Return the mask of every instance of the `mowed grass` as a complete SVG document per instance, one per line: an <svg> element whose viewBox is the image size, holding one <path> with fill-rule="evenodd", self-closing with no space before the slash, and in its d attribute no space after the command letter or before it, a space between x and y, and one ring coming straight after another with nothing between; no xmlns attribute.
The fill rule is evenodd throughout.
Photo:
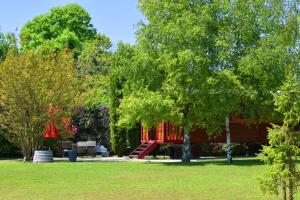
<svg viewBox="0 0 300 200"><path fill-rule="evenodd" d="M78 162L74 163L66 162L57 162L46 164L23 163L18 161L0 161L0 199L6 200L15 199L25 200L30 199L50 199L52 200L57 199L61 200L68 199L115 200L154 200L158 199L169 200L259 200L264 199L268 200L281 199L278 197L264 196L258 187L257 177L262 174L265 166L255 158L250 159L235 159L233 165L227 165L225 160L202 160L187 166L184 166L179 163L152 163L130 162Z"/></svg>

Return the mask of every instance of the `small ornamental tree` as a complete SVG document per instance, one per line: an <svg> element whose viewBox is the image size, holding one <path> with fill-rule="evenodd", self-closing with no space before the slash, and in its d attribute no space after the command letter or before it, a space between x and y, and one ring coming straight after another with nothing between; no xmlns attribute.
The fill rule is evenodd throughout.
<svg viewBox="0 0 300 200"><path fill-rule="evenodd" d="M298 135L300 131L296 129L296 125L300 122L300 90L299 83L295 84L296 83L287 82L283 87L283 93L276 96L276 102L279 111L283 112L284 116L284 124L281 126L273 125L273 128L269 130L268 140L269 139L270 146L264 146L263 150L260 156L263 161L269 165L269 170L264 177L260 179L263 191L278 194L278 187L281 186L284 198L286 200L286 188L289 188L289 199L292 199L300 180L300 173L295 164L296 157L300 152Z"/></svg>
<svg viewBox="0 0 300 200"><path fill-rule="evenodd" d="M283 200L287 199L286 191L288 188L289 198L290 200L294 200L294 193L297 192L297 188L300 182L300 173L295 163L300 152L299 143L299 136L300 132L299 128L300 118L300 81L295 74L289 76L287 80L282 87L282 91L275 95L275 103L279 112L283 114L284 118L284 122L282 126L275 125L270 129L268 134L269 146L264 146L262 151L259 156L268 166L268 170L263 177L259 178L263 192L278 195L280 186L282 190Z"/></svg>
<svg viewBox="0 0 300 200"><path fill-rule="evenodd" d="M90 108L82 106L76 106L74 110L75 110L74 114L72 118L72 123L77 129L77 131L74 137L75 141L81 141L96 140L97 144L102 145L109 149L111 149L110 139L109 126L109 117L108 113L109 111L108 106L103 105L100 105Z"/></svg>
<svg viewBox="0 0 300 200"><path fill-rule="evenodd" d="M8 128L10 139L19 145L22 150L25 160L32 160L33 152L42 146L44 130L49 121L55 121L57 126L63 125L62 120L69 117L78 94L78 85L73 73L73 55L66 50L57 53L41 50L37 52L29 51L22 53L10 52L4 61L0 63L0 82L1 124ZM55 117L49 115L49 111L55 107Z"/></svg>

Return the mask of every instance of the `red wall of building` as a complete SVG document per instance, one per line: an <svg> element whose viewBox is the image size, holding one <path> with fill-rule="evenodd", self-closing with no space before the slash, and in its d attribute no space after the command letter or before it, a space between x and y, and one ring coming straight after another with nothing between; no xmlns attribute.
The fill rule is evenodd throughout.
<svg viewBox="0 0 300 200"><path fill-rule="evenodd" d="M267 128L271 126L267 123L246 124L239 121L230 122L231 142L234 143L261 144L267 144ZM142 143L148 142L150 140L155 140L159 143L163 144L164 143L179 144L183 142L183 130L177 126L167 122L163 122L153 129L147 130L142 127L141 140ZM203 129L198 129L191 131L191 144L216 143L226 143L226 137L225 130L219 134L213 137L209 137Z"/></svg>
<svg viewBox="0 0 300 200"><path fill-rule="evenodd" d="M250 125L239 123L230 123L231 142L234 143L238 143L259 144L266 144L267 142L267 129L270 125L265 123L259 124L248 124ZM213 143L226 143L226 135L225 130L216 136L212 137L208 137L208 136L203 129L198 129L191 132L191 142L192 144Z"/></svg>

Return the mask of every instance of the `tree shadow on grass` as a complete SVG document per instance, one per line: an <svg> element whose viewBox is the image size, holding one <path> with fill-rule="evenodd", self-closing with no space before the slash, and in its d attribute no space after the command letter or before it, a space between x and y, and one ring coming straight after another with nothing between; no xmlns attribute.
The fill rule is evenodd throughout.
<svg viewBox="0 0 300 200"><path fill-rule="evenodd" d="M184 164L181 162L180 161L176 162L149 162L144 164L150 164L148 163L155 164L162 164L168 166L197 166L214 165L218 165L223 166L221 165L234 166L255 166L264 165L264 163L257 158L243 159L233 159L233 162L229 164L226 159L221 159L217 158L219 159L200 159L192 162L188 164Z"/></svg>
<svg viewBox="0 0 300 200"><path fill-rule="evenodd" d="M242 166L240 167L246 166L244 167L251 166L260 166L265 164L262 161L255 157L251 158L239 158L233 159L232 163L229 164L226 159L222 159L218 158L214 159L205 159L205 158L194 161L188 164L184 164L180 161L176 162L150 162L144 164L162 164L168 166L203 166L207 165L232 166ZM300 160L298 160L297 159L296 164L300 165Z"/></svg>

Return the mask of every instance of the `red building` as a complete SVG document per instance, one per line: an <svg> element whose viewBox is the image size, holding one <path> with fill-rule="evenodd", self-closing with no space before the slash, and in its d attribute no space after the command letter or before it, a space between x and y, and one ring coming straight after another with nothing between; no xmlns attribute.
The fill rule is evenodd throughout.
<svg viewBox="0 0 300 200"><path fill-rule="evenodd" d="M135 157L141 159L143 158L156 148L159 144L163 145L164 144L183 144L183 129L178 126L172 124L168 122L163 122L154 128L150 130L148 130L142 127L141 134L141 145L134 151L128 156ZM245 120L239 119L232 119L230 125L231 143L246 144L248 145L253 144L267 144L267 129L271 125L268 123L246 123ZM215 137L209 138L204 129L196 129L191 131L191 135L190 140L191 144L201 144L222 143L226 143L226 137L225 128L219 135L218 133Z"/></svg>

